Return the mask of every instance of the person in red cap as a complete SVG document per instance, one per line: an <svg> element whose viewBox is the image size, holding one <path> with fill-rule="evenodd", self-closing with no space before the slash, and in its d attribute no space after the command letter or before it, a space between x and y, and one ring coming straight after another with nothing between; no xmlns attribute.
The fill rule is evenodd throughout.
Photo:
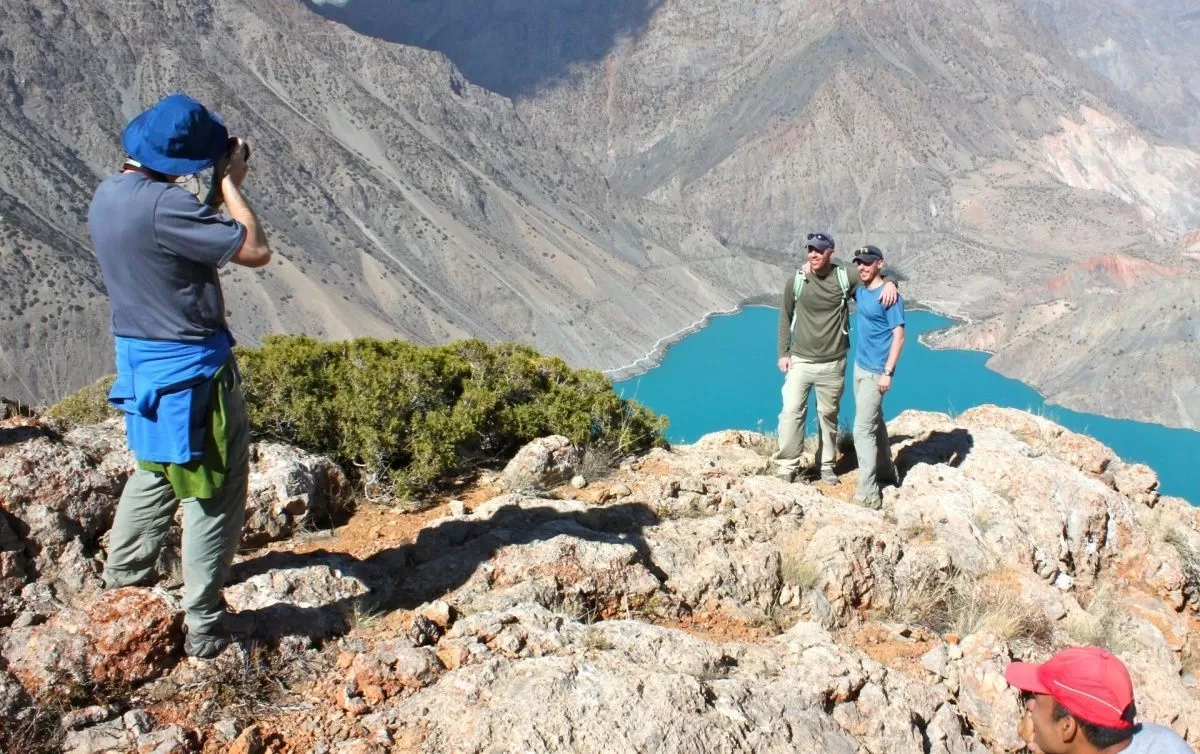
<svg viewBox="0 0 1200 754"><path fill-rule="evenodd" d="M1032 726L1031 749L1050 754L1192 754L1192 750L1182 738L1164 726L1136 723L1136 712L1131 679L1123 663L1108 651L1097 647L1076 647L1059 652L1043 664L1013 662L1004 671L1007 682L1029 696L1025 704Z"/></svg>

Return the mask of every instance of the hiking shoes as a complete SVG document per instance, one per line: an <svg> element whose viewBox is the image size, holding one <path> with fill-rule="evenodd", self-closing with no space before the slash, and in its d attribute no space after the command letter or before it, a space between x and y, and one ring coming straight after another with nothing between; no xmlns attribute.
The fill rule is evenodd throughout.
<svg viewBox="0 0 1200 754"><path fill-rule="evenodd" d="M839 483L839 478L832 468L823 467L820 472L820 480L827 484L835 485Z"/></svg>
<svg viewBox="0 0 1200 754"><path fill-rule="evenodd" d="M853 502L873 510L881 510L883 502L881 494L878 492L866 495L855 494L853 498Z"/></svg>
<svg viewBox="0 0 1200 754"><path fill-rule="evenodd" d="M795 471L780 469L775 473L775 477L787 483L791 483L795 481L797 475Z"/></svg>
<svg viewBox="0 0 1200 754"><path fill-rule="evenodd" d="M200 659L211 659L217 656L230 644L231 638L229 634L224 632L215 633L199 632L189 632L185 636L184 649L188 656Z"/></svg>

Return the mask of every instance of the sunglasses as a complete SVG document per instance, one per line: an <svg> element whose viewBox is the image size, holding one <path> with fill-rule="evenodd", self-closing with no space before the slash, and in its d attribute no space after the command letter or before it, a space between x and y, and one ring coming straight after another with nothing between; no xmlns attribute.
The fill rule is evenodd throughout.
<svg viewBox="0 0 1200 754"><path fill-rule="evenodd" d="M826 234L818 232L813 233L808 233L805 240L811 240L816 239L827 242L833 242Z"/></svg>

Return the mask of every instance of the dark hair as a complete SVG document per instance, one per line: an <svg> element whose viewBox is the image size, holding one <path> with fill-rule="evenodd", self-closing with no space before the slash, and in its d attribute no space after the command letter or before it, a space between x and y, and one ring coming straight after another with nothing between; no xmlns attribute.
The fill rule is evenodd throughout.
<svg viewBox="0 0 1200 754"><path fill-rule="evenodd" d="M1100 726L1086 721L1071 713L1056 701L1052 716L1055 721L1060 720L1069 715L1073 717L1088 742L1093 746L1099 749L1104 749L1132 738L1142 727L1137 723L1124 728L1116 728ZM1121 715L1122 719L1132 723L1136 716L1135 704L1131 702Z"/></svg>

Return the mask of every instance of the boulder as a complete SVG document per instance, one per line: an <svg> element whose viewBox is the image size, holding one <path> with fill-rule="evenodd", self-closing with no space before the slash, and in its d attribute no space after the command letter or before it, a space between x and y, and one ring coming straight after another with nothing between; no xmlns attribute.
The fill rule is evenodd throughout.
<svg viewBox="0 0 1200 754"><path fill-rule="evenodd" d="M162 594L150 589L127 587L102 594L86 605L61 610L42 625L9 631L3 640L3 654L11 672L33 696L40 697L68 694L71 690L96 686L130 686L158 677L172 667L179 657L182 646L182 612Z"/></svg>
<svg viewBox="0 0 1200 754"><path fill-rule="evenodd" d="M506 466L501 475L501 484L512 490L529 488L552 487L567 481L577 474L581 458L579 451L567 437L557 435L537 439L523 446Z"/></svg>
<svg viewBox="0 0 1200 754"><path fill-rule="evenodd" d="M1136 503L1149 507L1153 507L1159 499L1159 479L1157 474L1149 467L1143 464L1132 464L1116 461L1112 469L1112 478L1115 489Z"/></svg>
<svg viewBox="0 0 1200 754"><path fill-rule="evenodd" d="M95 581L97 566L90 558L96 551L100 537L111 525L118 498L131 469L111 462L109 455L91 445L78 444L62 436L51 426L34 421L14 427L10 421L0 425L0 515L7 515L10 528L25 542L25 553L38 573L44 577L81 568L86 573L76 575L75 581ZM71 554L63 564L63 555Z"/></svg>
<svg viewBox="0 0 1200 754"><path fill-rule="evenodd" d="M290 446L274 443L258 443L251 446L251 472L248 487L243 546L253 546L291 537L306 528L328 528L332 526L332 516L348 502L350 486L341 468L326 457L301 451Z"/></svg>

